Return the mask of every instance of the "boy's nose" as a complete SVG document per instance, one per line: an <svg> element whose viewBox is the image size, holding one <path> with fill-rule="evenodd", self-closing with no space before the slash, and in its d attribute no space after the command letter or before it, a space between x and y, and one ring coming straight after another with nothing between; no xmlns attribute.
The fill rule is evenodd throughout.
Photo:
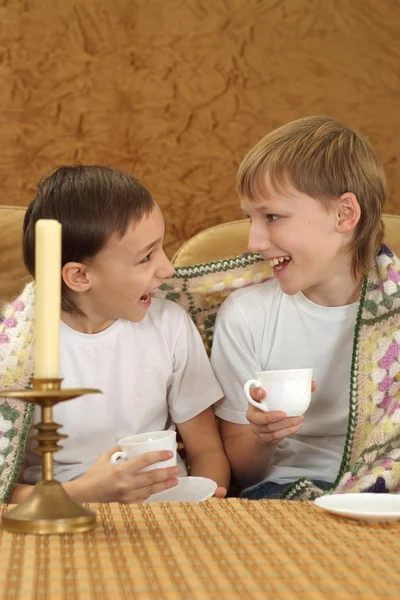
<svg viewBox="0 0 400 600"><path fill-rule="evenodd" d="M264 252L268 249L269 245L269 241L266 233L252 226L249 233L248 248L250 252L255 253L259 253Z"/></svg>
<svg viewBox="0 0 400 600"><path fill-rule="evenodd" d="M165 278L170 277L175 274L175 269L172 263L167 257L164 253L164 259L165 259L161 267L158 272L158 274L161 278Z"/></svg>

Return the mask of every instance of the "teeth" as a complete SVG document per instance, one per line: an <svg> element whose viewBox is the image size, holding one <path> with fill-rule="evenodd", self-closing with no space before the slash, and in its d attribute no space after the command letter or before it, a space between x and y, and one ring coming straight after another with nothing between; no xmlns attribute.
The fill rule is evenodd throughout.
<svg viewBox="0 0 400 600"><path fill-rule="evenodd" d="M269 259L269 264L273 267L278 265L286 260L289 261L290 259L290 257L288 256L284 256L282 257Z"/></svg>

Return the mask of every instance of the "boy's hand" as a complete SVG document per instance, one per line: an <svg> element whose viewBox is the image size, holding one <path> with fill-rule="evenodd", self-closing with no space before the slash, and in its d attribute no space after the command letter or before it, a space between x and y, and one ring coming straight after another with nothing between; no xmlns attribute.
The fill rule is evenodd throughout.
<svg viewBox="0 0 400 600"><path fill-rule="evenodd" d="M227 492L226 488L222 487L218 487L215 491L214 496L212 497L219 498L223 498L226 496Z"/></svg>
<svg viewBox="0 0 400 600"><path fill-rule="evenodd" d="M276 444L283 439L297 432L301 427L304 417L286 417L285 412L277 411L265 412L256 408L249 403L246 416L251 426L253 432L264 445L272 445ZM261 388L250 388L251 397L257 402L261 402L266 395L265 391ZM312 391L316 390L316 384L312 381Z"/></svg>
<svg viewBox="0 0 400 600"><path fill-rule="evenodd" d="M113 449L99 456L84 476L74 481L69 482L69 487L73 488L73 496L84 502L117 502L127 504L143 501L153 494L175 486L178 482L179 467L172 467L139 473L143 468L160 461L171 459L173 455L171 451L156 451L115 463L111 463L111 456L118 448Z"/></svg>

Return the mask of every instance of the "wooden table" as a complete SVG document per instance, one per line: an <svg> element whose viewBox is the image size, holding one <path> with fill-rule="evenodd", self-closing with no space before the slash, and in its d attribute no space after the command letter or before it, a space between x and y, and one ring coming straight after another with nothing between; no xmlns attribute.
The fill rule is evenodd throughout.
<svg viewBox="0 0 400 600"><path fill-rule="evenodd" d="M400 598L400 523L386 524L370 524L349 520L323 512L310 502L223 500L212 499L200 504L147 504L126 506L115 504L90 504L98 513L98 528L91 533L63 536L27 536L0 531L0 600L120 600L210 600L268 600L314 600Z"/></svg>

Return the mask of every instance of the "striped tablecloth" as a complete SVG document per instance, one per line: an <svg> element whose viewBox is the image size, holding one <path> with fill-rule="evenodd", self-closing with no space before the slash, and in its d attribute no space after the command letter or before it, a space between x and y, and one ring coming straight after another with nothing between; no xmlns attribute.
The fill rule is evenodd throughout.
<svg viewBox="0 0 400 600"><path fill-rule="evenodd" d="M88 505L97 511L98 525L94 532L64 536L35 536L0 532L0 599L5 600L89 600L176 600L207 599L230 600L241 599L252 600L283 599L287 600L400 598L400 524L369 524L337 517L324 512L309 502L225 500L213 499L200 504L147 504L126 506L115 504L94 504Z"/></svg>

